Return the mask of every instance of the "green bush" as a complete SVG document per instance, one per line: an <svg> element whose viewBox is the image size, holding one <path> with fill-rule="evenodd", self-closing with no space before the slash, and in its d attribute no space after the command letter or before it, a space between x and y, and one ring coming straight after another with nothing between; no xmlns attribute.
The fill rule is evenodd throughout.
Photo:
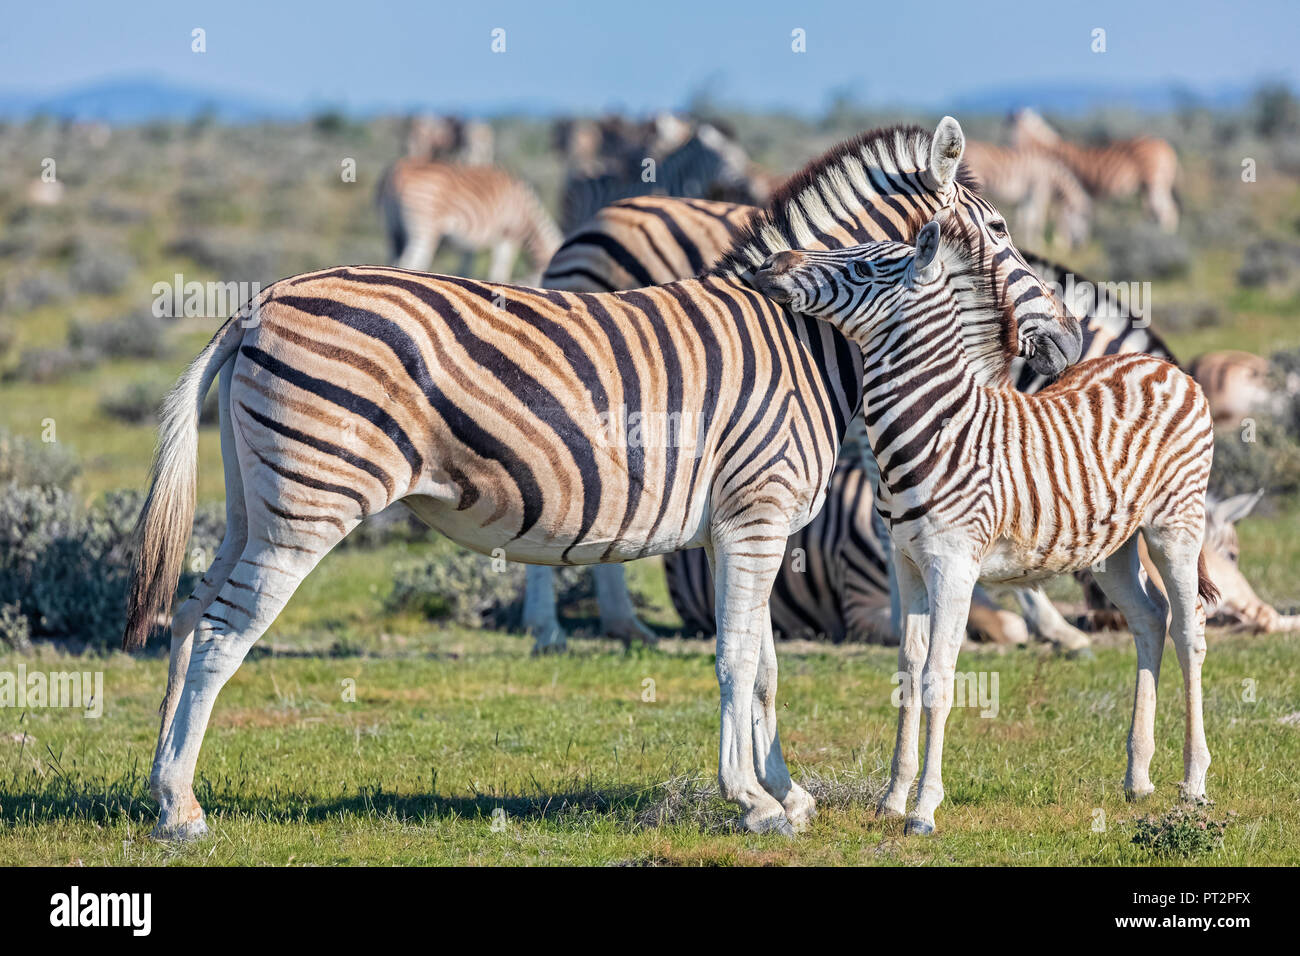
<svg viewBox="0 0 1300 956"><path fill-rule="evenodd" d="M106 358L158 358L166 353L166 325L164 321L147 312L133 314L114 320L92 323L73 321L68 330L68 347L75 352L87 353L95 359Z"/></svg>
<svg viewBox="0 0 1300 956"><path fill-rule="evenodd" d="M1300 444L1284 422L1271 417L1261 416L1254 420L1253 433L1243 427L1233 426L1216 429L1214 459L1209 488L1223 498L1264 489L1271 495L1286 495L1300 491Z"/></svg>
<svg viewBox="0 0 1300 956"><path fill-rule="evenodd" d="M518 621L520 609L519 601L524 585L523 565L501 561L463 549L458 549L413 565L399 566L394 572L394 586L386 601L386 609L391 612L414 612L430 619L448 619L461 625L503 628L514 626Z"/></svg>
<svg viewBox="0 0 1300 956"><path fill-rule="evenodd" d="M61 445L41 443L19 436L13 435L0 428L0 486L12 484L50 488L66 488L81 469L75 456Z"/></svg>
<svg viewBox="0 0 1300 956"><path fill-rule="evenodd" d="M105 649L118 643L124 622L126 590L129 578L129 539L143 498L139 492L112 492L88 510L65 489L9 485L0 491L0 606L9 606L9 619L22 615L33 638L58 638L83 646ZM185 594L192 588L219 545L220 518L208 508L198 514L189 552L203 560L186 563L179 589Z"/></svg>
<svg viewBox="0 0 1300 956"><path fill-rule="evenodd" d="M1202 809L1186 806L1177 806L1162 817L1150 816L1138 820L1132 842L1137 845L1147 847L1156 855L1190 857L1215 851L1221 847L1226 829L1236 814L1231 810L1222 819L1213 819Z"/></svg>

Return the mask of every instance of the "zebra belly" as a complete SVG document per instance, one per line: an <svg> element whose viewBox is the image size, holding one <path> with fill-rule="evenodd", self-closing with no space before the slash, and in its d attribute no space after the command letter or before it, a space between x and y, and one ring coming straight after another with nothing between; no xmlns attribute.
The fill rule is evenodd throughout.
<svg viewBox="0 0 1300 956"><path fill-rule="evenodd" d="M456 510L455 505L435 497L415 494L402 498L403 503L425 523L458 544L483 554L523 563L550 565L616 563L703 545L707 526L706 514L691 515L682 531L676 522L650 536L629 535L621 539L595 529L576 544L572 535L558 534L543 527L540 522L523 535L511 531L511 524L502 521L485 527L474 512Z"/></svg>
<svg viewBox="0 0 1300 956"><path fill-rule="evenodd" d="M1131 531L1117 535L1097 535L1087 540L1058 542L1049 550L1003 538L996 539L981 560L979 579L982 584L1019 585L1031 583L1059 575L1093 567L1114 553L1132 535Z"/></svg>

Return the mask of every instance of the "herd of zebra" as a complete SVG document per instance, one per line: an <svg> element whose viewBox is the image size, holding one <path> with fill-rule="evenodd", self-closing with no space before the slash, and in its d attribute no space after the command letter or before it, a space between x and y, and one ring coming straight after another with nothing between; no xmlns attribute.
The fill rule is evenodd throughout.
<svg viewBox="0 0 1300 956"><path fill-rule="evenodd" d="M1185 795L1202 800L1209 757L1199 713L1205 614L1233 614L1272 626L1236 567L1232 525L1254 502L1207 500L1213 404L1125 302L1079 281L1095 301L1066 301L1063 267L1018 251L1003 216L982 193L960 125L948 116L932 132L903 125L872 130L839 144L773 190L723 129L655 120L639 131L661 155L654 178L628 174L627 132L570 123L559 136L571 159L560 228L528 185L484 163L486 137L468 125L413 129L413 149L473 147L478 163L406 156L385 174L378 194L397 266L341 266L275 282L226 322L169 393L138 538L123 647L141 648L172 600L194 513L198 409L217 380L228 531L211 567L171 620L171 663L150 787L161 808L157 836L190 839L207 831L191 782L216 694L319 560L366 517L400 501L437 531L472 549L528 564L525 618L541 650L561 645L550 566L593 564L604 628L629 640L650 634L634 615L619 563L663 554L681 617L716 631L721 710L719 784L752 830L794 832L814 815L813 799L789 778L776 730L776 636L895 637L906 678L886 813L902 813L916 772L920 709L927 712L926 766L908 831L932 830L956 656L969 616L1006 629L1009 616L976 590L979 582L1016 588L1031 627L1069 647L1081 638L1033 584L1054 574L1088 570L1127 618L1140 652L1126 789L1149 792L1155 684L1169 609L1188 702ZM1016 154L1066 167L1091 191L1139 183L1154 214L1169 223L1162 152L1141 139L1093 153L1048 143ZM441 241L493 253L489 280L424 273ZM541 273L540 286L504 284L521 248Z"/></svg>

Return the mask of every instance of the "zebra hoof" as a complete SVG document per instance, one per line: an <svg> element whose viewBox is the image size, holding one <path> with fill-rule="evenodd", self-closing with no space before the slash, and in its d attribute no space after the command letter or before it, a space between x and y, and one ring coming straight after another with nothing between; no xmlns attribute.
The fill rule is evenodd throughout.
<svg viewBox="0 0 1300 956"><path fill-rule="evenodd" d="M197 842L207 836L209 831L204 818L200 817L189 821L167 824L161 818L150 835L151 839L158 842L189 843Z"/></svg>
<svg viewBox="0 0 1300 956"><path fill-rule="evenodd" d="M1154 785L1149 785L1142 788L1125 787L1125 798L1128 803L1140 803L1146 801L1155 791Z"/></svg>
<svg viewBox="0 0 1300 956"><path fill-rule="evenodd" d="M744 823L746 829L750 832L757 834L768 834L773 833L792 838L796 836L795 829L783 811L782 812L754 820L747 818Z"/></svg>
<svg viewBox="0 0 1300 956"><path fill-rule="evenodd" d="M907 820L904 831L906 836L927 836L933 834L935 828L934 824L918 818L911 818Z"/></svg>

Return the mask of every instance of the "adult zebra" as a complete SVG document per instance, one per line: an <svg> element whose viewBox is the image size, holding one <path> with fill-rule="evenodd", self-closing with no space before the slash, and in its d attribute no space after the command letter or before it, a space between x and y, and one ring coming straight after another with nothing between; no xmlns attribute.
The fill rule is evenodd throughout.
<svg viewBox="0 0 1300 956"><path fill-rule="evenodd" d="M566 238L541 277L545 287L575 291L613 291L667 283L698 274L716 265L757 210L743 205L649 195L611 204ZM1135 312L1115 288L1085 279L1059 263L1026 252L1024 261L1047 283L1068 299L1066 306L1081 321L1085 358L1125 352L1142 352L1174 361L1173 356L1144 315ZM566 639L558 621L552 568L534 565L527 569L523 625L535 635L534 651L543 653L565 649ZM627 641L650 634L636 618L621 565L596 565L593 569L603 632ZM1070 625L1040 589L1021 588L1016 590L1016 598L1032 632L1064 650L1077 650L1089 644L1087 637ZM1031 393L1051 381L1027 363L1018 363L1013 371L1018 388ZM700 569L689 557L684 563L693 574ZM698 581L682 589L702 587ZM980 606L989 606L981 593Z"/></svg>
<svg viewBox="0 0 1300 956"><path fill-rule="evenodd" d="M560 223L565 234L583 223L603 207L621 199L652 194L687 197L708 197L712 195L747 202L754 200L748 178L750 160L740 145L711 124L702 124L690 138L658 161L653 177L647 180L644 169L638 168L632 177L620 172L568 176L562 189Z"/></svg>
<svg viewBox="0 0 1300 956"><path fill-rule="evenodd" d="M843 433L861 398L862 355L824 322L796 319L752 289L745 272L773 252L798 246L835 246L872 232L911 237L934 216L943 219L998 295L998 312L966 330L971 351L999 367L1021 348L1046 372L1058 371L1080 352L1080 331L1015 251L999 212L969 189L961 176L962 129L948 116L932 136L915 126L877 130L842 145L795 179L738 240L725 265L703 277L628 293L580 294L507 286L381 267L340 267L276 282L221 328L167 397L149 492L139 524L123 647L140 648L175 589L194 510L198 411L208 386L220 375L221 434L227 494L227 534L212 566L172 620L171 664L150 788L160 805L159 836L193 839L207 830L191 786L201 742L218 691L316 563L367 515L400 499L429 524L465 546L523 562L594 563L702 546L712 553L719 597L717 666L721 703L719 774L722 794L742 808L747 828L788 832L813 814L814 800L789 779L775 725L776 660L766 599L789 536L819 510ZM610 437L609 419L628 406L650 420L704 423L694 449Z"/></svg>
<svg viewBox="0 0 1300 956"><path fill-rule="evenodd" d="M1003 202L1018 203L1019 209L1017 232L1022 241L1038 244L1044 241L1049 212L1054 212L1054 240L1068 249L1086 241L1090 229L1091 200L1083 185L1064 163L1042 150L1006 148L972 140L967 146L965 161L979 179L985 192Z"/></svg>
<svg viewBox="0 0 1300 956"><path fill-rule="evenodd" d="M1017 148L1042 150L1063 162L1083 184L1094 198L1123 197L1140 193L1148 212L1165 231L1172 232L1177 229L1179 214L1173 186L1178 172L1177 154L1169 143L1162 139L1144 136L1115 142L1099 147L1080 146L1064 139L1039 115L1031 109L1021 109L1012 119L1012 141Z"/></svg>

